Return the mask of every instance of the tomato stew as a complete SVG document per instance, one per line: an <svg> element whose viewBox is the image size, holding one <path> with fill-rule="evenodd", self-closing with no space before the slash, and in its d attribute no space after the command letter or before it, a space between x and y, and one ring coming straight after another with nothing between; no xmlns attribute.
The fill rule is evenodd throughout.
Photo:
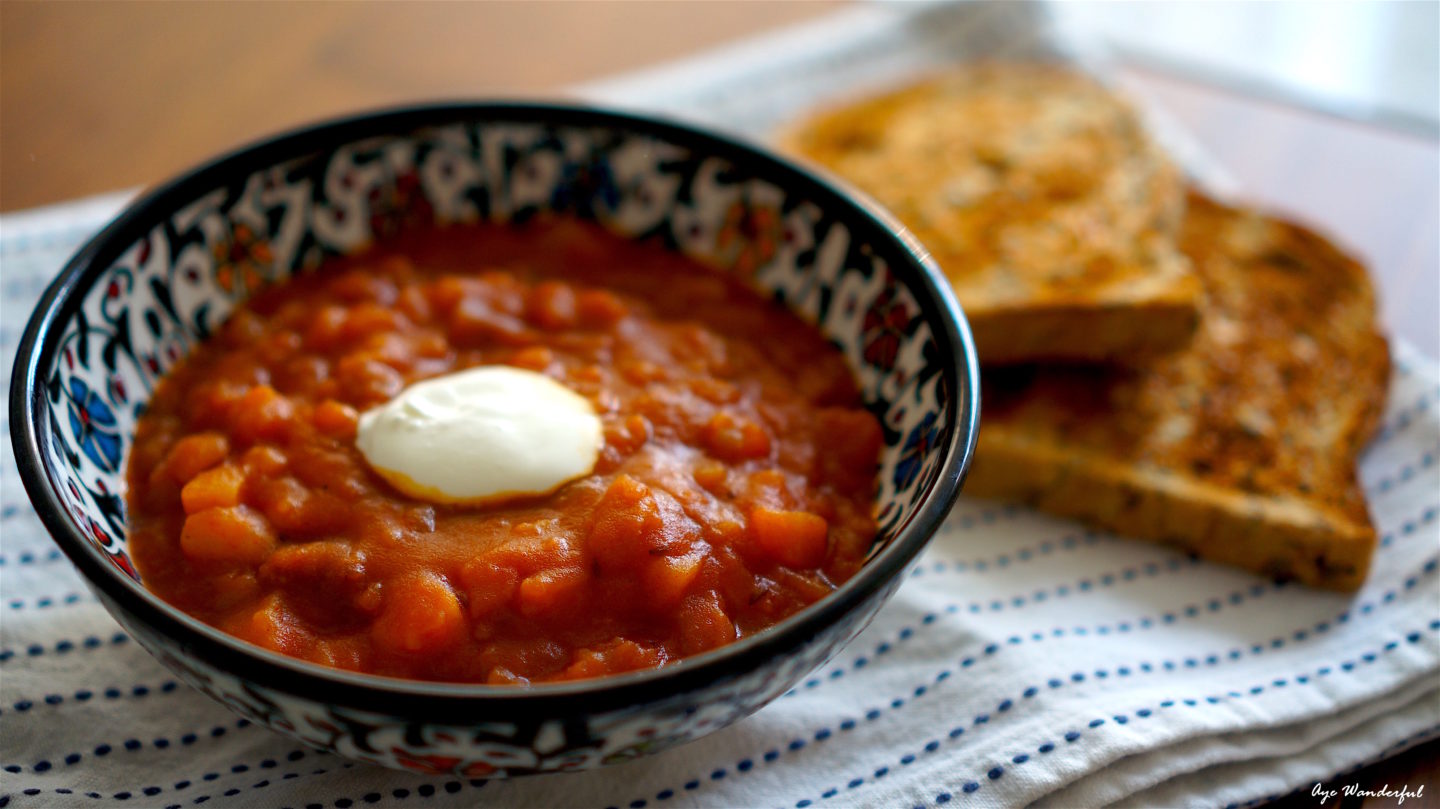
<svg viewBox="0 0 1440 809"><path fill-rule="evenodd" d="M477 225L409 235L259 293L162 380L141 420L128 469L130 546L146 585L173 605L235 636L295 657L346 669L407 678L500 684L583 678L659 666L760 631L816 601L857 571L874 536L873 495L882 436L841 354L811 327L736 281L654 245L630 243L586 223L557 221L516 228ZM371 469L354 445L358 414L390 399L412 382L483 364L506 364L542 372L590 400L602 419L605 443L593 473L547 495L487 506L437 505L400 494Z"/></svg>

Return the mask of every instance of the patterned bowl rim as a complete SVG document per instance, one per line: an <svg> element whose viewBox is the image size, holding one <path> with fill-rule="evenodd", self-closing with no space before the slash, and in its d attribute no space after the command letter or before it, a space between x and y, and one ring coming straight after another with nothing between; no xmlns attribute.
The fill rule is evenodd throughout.
<svg viewBox="0 0 1440 809"><path fill-rule="evenodd" d="M898 576L931 539L954 504L974 454L980 416L978 360L969 326L946 280L926 249L886 210L837 179L777 156L760 145L660 117L573 103L448 101L383 109L323 121L250 143L190 170L140 196L70 259L41 297L18 346L9 399L12 441L22 482L44 526L83 576L107 601L217 668L296 696L401 716L438 714L456 720L595 713L690 691L763 666L783 651L833 625ZM573 682L539 684L525 688L409 680L349 672L302 661L240 641L172 607L108 563L68 518L59 493L51 486L43 464L51 438L43 422L44 388L36 376L54 362L61 332L99 276L125 251L178 207L240 175L370 137L410 134L428 127L489 121L609 128L662 138L718 157L782 187L799 188L828 211L837 211L856 234L864 234L895 276L909 284L940 345L954 354L943 370L952 418L942 427L942 467L912 517L891 542L834 593L772 627L728 645L661 668Z"/></svg>

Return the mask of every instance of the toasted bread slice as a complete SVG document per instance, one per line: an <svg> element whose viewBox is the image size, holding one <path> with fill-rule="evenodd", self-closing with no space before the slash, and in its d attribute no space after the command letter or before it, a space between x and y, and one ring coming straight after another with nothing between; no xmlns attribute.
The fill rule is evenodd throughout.
<svg viewBox="0 0 1440 809"><path fill-rule="evenodd" d="M1129 369L1019 368L990 373L982 379L983 412L977 457L965 493L1025 500L1053 513L1080 518L1119 533L1172 544L1205 558L1326 588L1354 590L1365 578L1377 537L1356 474L1357 457L1372 434L1386 397L1390 365L1387 343L1377 329L1375 296L1364 268L1312 231L1192 195L1180 242L1206 286L1201 326L1192 344L1180 352Z"/></svg>
<svg viewBox="0 0 1440 809"><path fill-rule="evenodd" d="M1141 359L1185 344L1195 329L1200 285L1174 245L1185 203L1182 176L1149 138L1132 108L1093 80L1055 65L995 63L969 66L884 95L814 115L780 135L781 147L830 169L888 207L930 250L951 281L975 335L981 362L987 365L1038 360L1084 361Z"/></svg>

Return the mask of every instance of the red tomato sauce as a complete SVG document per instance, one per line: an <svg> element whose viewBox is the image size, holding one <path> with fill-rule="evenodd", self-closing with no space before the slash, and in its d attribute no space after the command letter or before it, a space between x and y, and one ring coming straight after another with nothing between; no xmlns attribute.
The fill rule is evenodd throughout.
<svg viewBox="0 0 1440 809"><path fill-rule="evenodd" d="M499 684L574 679L656 667L763 630L824 596L858 570L875 533L872 504L882 435L839 351L795 316L734 280L653 245L630 243L589 224L562 221L512 228L474 226L409 235L263 291L162 380L141 420L127 469L130 545L146 586L180 609L239 638L292 656L340 668L406 678ZM483 364L506 364L542 372L588 399L602 418L605 440L594 472L547 495L483 506L438 505L405 496L373 472L355 446L357 416L419 380Z"/></svg>

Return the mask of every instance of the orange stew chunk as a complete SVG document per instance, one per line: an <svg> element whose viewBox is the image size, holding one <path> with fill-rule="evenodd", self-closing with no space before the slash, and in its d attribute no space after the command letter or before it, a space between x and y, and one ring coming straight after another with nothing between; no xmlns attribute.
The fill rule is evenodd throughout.
<svg viewBox="0 0 1440 809"><path fill-rule="evenodd" d="M225 508L239 506L241 488L244 482L244 474L241 469L230 465L223 465L202 472L190 480L181 491L182 504L186 514L192 514L212 508Z"/></svg>
<svg viewBox="0 0 1440 809"><path fill-rule="evenodd" d="M615 478L595 508L588 545L601 569L632 570L658 548L657 541L661 538L664 526L656 500L646 485L622 474Z"/></svg>
<svg viewBox="0 0 1440 809"><path fill-rule="evenodd" d="M447 649L460 641L465 635L465 619L458 597L444 580L432 574L422 573L399 580L389 587L384 596L384 605L371 630L371 636L379 652L399 655L435 653Z"/></svg>
<svg viewBox="0 0 1440 809"><path fill-rule="evenodd" d="M567 567L542 571L524 579L517 588L520 613L528 617L551 616L576 603L588 577L581 568Z"/></svg>
<svg viewBox="0 0 1440 809"><path fill-rule="evenodd" d="M262 445L249 448L241 457L241 465L249 474L261 477L269 477L275 475L285 468L287 460L284 454L274 447Z"/></svg>
<svg viewBox="0 0 1440 809"><path fill-rule="evenodd" d="M750 420L739 418L723 411L711 418L707 425L705 438L707 446L716 457L728 461L762 458L770 454L771 444L770 439L762 427Z"/></svg>
<svg viewBox="0 0 1440 809"><path fill-rule="evenodd" d="M358 418L358 414L355 408L335 400L327 399L316 406L312 420L317 430L328 435L342 439L350 439L355 436Z"/></svg>
<svg viewBox="0 0 1440 809"><path fill-rule="evenodd" d="M471 617L478 620L494 613L512 602L519 583L516 570L487 561L477 559L467 563L460 572L460 581L465 585L468 598L468 610Z"/></svg>
<svg viewBox="0 0 1440 809"><path fill-rule="evenodd" d="M564 679L580 679L600 676L610 672L659 667L665 662L665 656L659 650L644 646L628 639L619 639L599 648L581 649L575 656L574 662L561 674Z"/></svg>
<svg viewBox="0 0 1440 809"><path fill-rule="evenodd" d="M681 649L684 654L689 655L716 648L734 640L736 632L734 624L725 611L717 594L711 592L687 597L680 609Z"/></svg>
<svg viewBox="0 0 1440 809"><path fill-rule="evenodd" d="M229 442L226 436L213 432L204 432L186 436L175 443L162 465L168 475L175 483L183 485L205 470L225 459L229 451Z"/></svg>
<svg viewBox="0 0 1440 809"><path fill-rule="evenodd" d="M651 605L657 609L668 609L677 604L698 578L703 568L705 556L702 551L696 550L681 556L658 556L648 561L643 569L642 582Z"/></svg>
<svg viewBox="0 0 1440 809"><path fill-rule="evenodd" d="M781 564L793 568L816 568L823 562L827 545L828 525L825 519L815 514L799 511L778 510L765 507L757 507L750 514L750 524L757 543L764 551Z"/></svg>
<svg viewBox="0 0 1440 809"><path fill-rule="evenodd" d="M197 562L255 566L263 562L277 546L275 533L262 515L245 506L210 508L191 515L185 519L180 538L180 547L188 558Z"/></svg>
<svg viewBox="0 0 1440 809"><path fill-rule="evenodd" d="M259 604L237 614L223 626L230 633L257 645L297 657L306 657L306 650L313 645L315 639L306 633L295 616L288 610L282 597L276 594L264 598Z"/></svg>
<svg viewBox="0 0 1440 809"><path fill-rule="evenodd" d="M403 678L521 686L660 667L762 631L820 599L860 568L875 530L872 501L884 433L864 407L843 357L813 329L735 280L654 245L625 242L592 225L555 220L518 227L471 226L412 233L258 292L160 382L139 425L126 476L132 552L146 585L175 606L248 642L321 665ZM551 491L470 506L425 501L403 494L371 468L355 444L361 415L419 381L483 365L507 365L543 373L591 402L601 422L603 444L594 470Z"/></svg>
<svg viewBox="0 0 1440 809"><path fill-rule="evenodd" d="M252 388L238 400L234 413L231 435L248 445L259 440L281 438L292 423L293 407L285 397L269 385L259 385Z"/></svg>

